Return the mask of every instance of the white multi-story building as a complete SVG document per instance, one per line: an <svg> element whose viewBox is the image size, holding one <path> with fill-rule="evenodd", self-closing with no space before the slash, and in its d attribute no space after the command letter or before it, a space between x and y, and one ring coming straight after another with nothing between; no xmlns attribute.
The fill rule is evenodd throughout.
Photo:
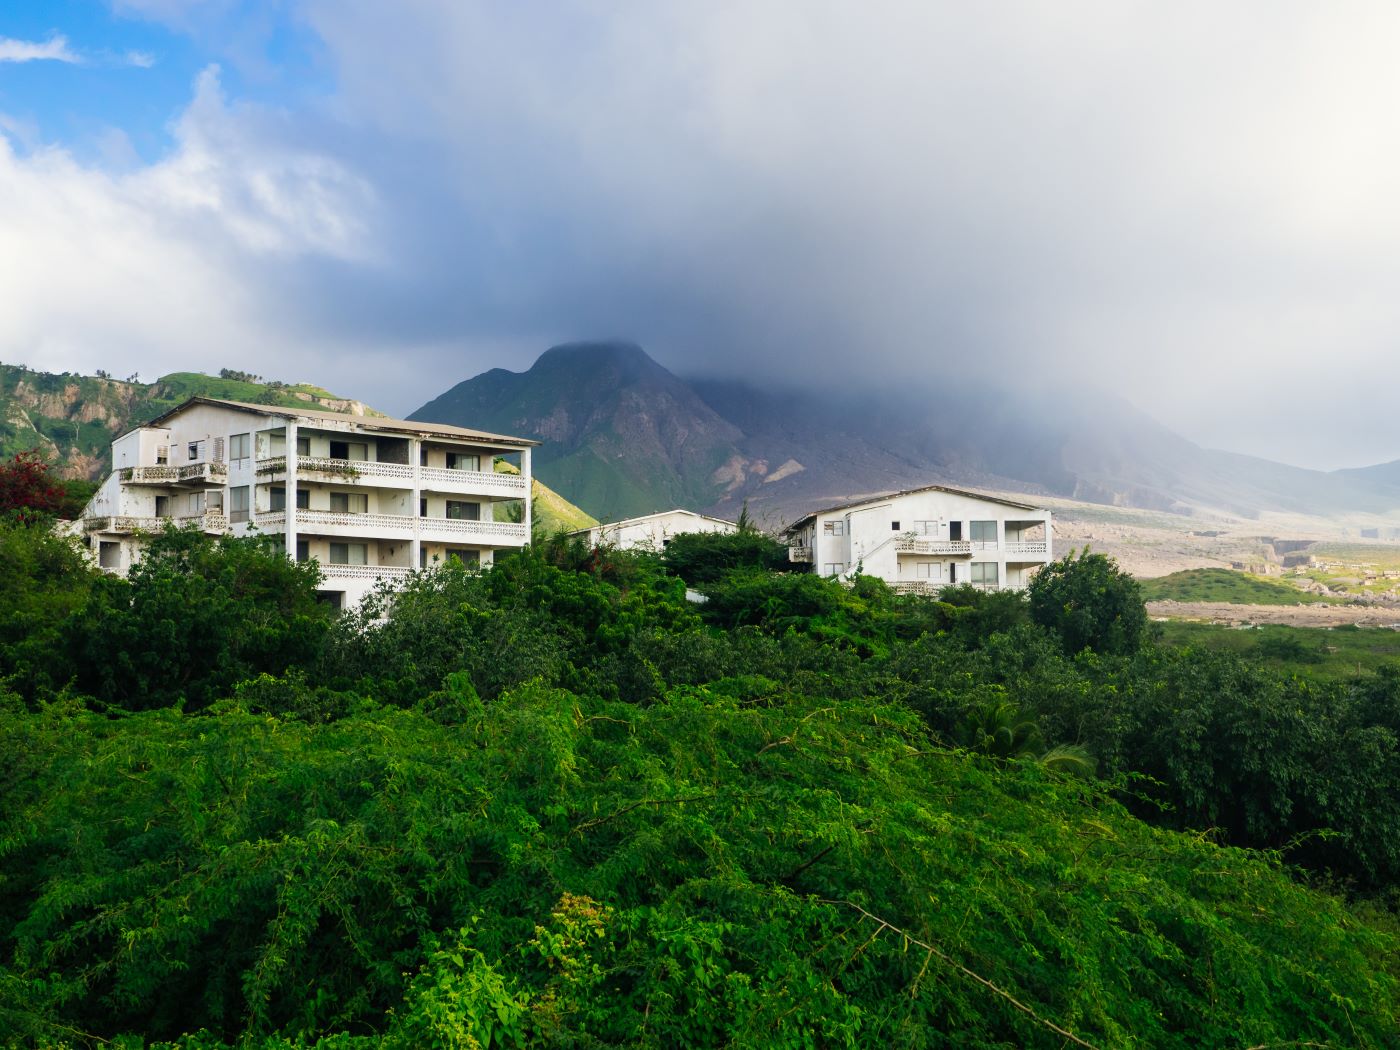
<svg viewBox="0 0 1400 1050"><path fill-rule="evenodd" d="M196 397L113 441L113 470L84 511L83 524L89 546L101 567L124 575L141 553L142 535L172 523L197 523L205 532L241 535L254 530L281 538L289 557L320 562L323 595L339 607L356 602L381 579L396 579L454 556L469 564L490 564L497 549L523 547L530 535L531 440L442 425ZM495 470L495 457L519 453L519 474ZM519 504L518 521L503 520L497 506L510 500Z"/></svg>
<svg viewBox="0 0 1400 1050"><path fill-rule="evenodd" d="M1051 560L1052 516L1047 509L937 484L837 506L806 515L787 529L791 562L811 564L815 572L844 579L860 573L881 578L900 591L932 594L945 586L967 583L989 589L1017 589L1025 587L1036 570Z"/></svg>
<svg viewBox="0 0 1400 1050"><path fill-rule="evenodd" d="M738 531L738 523L712 517L683 509L675 509L610 523L603 523L588 529L577 530L569 535L586 538L591 546L608 545L623 549L644 549L660 552L668 545L672 537L684 533L733 533Z"/></svg>

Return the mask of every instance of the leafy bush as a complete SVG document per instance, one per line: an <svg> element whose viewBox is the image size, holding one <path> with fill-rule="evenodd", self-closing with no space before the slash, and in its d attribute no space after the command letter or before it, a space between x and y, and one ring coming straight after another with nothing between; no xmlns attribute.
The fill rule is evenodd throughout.
<svg viewBox="0 0 1400 1050"><path fill-rule="evenodd" d="M754 529L744 529L735 533L682 533L671 539L661 558L668 571L696 587L715 582L733 570L745 569L781 572L789 568L787 546Z"/></svg>
<svg viewBox="0 0 1400 1050"><path fill-rule="evenodd" d="M0 1027L38 1041L137 1032L152 1040L205 1029L204 1041L314 1039L339 1032L380 1036L388 1046L930 1045L1064 1047L1069 1036L1095 1046L1228 1047L1297 1040L1370 1047L1395 1045L1397 937L1287 877L1271 859L1148 828L1095 788L1024 763L997 764L940 750L899 706L819 699L752 702L772 687L756 682L734 689L682 689L643 709L529 685L490 705L463 693L453 721L398 709L363 710L326 725L283 721L226 707L216 719L160 710L115 721L71 710L0 714L0 746L25 760L1 782Z"/></svg>
<svg viewBox="0 0 1400 1050"><path fill-rule="evenodd" d="M87 604L69 620L67 634L80 688L104 703L136 710L184 703L193 711L229 693L237 682L265 673L278 676L293 666L312 666L320 654L332 613L315 598L320 573L316 562L297 563L288 559L276 539L258 536L209 538L193 527L168 529L151 537L142 556L126 580L102 575L91 591Z"/></svg>
<svg viewBox="0 0 1400 1050"><path fill-rule="evenodd" d="M1139 584L1106 556L1085 550L1074 552L1045 566L1035 575L1028 589L1029 612L1033 621L1055 632L1060 638L1067 653L1073 654L1087 648L1099 653L1133 653L1140 647L1146 636L1147 618Z"/></svg>

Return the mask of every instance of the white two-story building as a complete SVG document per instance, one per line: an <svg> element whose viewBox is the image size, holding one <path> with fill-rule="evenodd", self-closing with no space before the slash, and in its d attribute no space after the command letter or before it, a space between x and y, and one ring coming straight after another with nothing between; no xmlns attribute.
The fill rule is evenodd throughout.
<svg viewBox="0 0 1400 1050"><path fill-rule="evenodd" d="M810 564L816 573L848 579L858 573L878 577L901 591L932 594L946 586L967 583L987 589L1023 589L1037 569L1051 560L1052 517L1049 510L980 493L937 485L932 485L837 506L805 515L786 530L791 562Z"/></svg>
<svg viewBox="0 0 1400 1050"><path fill-rule="evenodd" d="M356 602L380 580L398 578L455 556L467 564L490 564L497 549L523 547L530 535L531 440L442 425L196 397L113 441L113 470L84 511L83 528L99 566L124 575L139 556L143 536L169 523L197 523L205 532L243 534L253 531L278 536L290 558L319 561L325 598L340 607ZM496 456L519 455L519 474L495 470ZM510 502L518 505L518 513L497 512Z"/></svg>

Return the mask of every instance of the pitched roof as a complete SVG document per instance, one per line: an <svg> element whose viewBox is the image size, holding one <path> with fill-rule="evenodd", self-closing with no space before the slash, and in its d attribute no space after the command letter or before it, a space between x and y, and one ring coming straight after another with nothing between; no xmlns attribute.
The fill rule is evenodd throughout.
<svg viewBox="0 0 1400 1050"><path fill-rule="evenodd" d="M150 421L144 426L158 426L196 404L202 404L285 418L309 418L341 423L350 422L361 429L474 440L523 447L539 446L541 442L532 439L498 434L443 424L434 424L396 419L380 416L357 416L311 407L268 405L213 398L205 396L194 396Z"/></svg>
<svg viewBox="0 0 1400 1050"><path fill-rule="evenodd" d="M885 502L899 497L931 491L939 491L970 498L999 504L1021 510L1036 511L1045 509L980 492L938 484L932 484L909 489L896 491L828 507L810 512L787 527L784 532L789 533L804 527L820 515Z"/></svg>
<svg viewBox="0 0 1400 1050"><path fill-rule="evenodd" d="M620 528L672 514L684 514L722 524L737 527L736 522L703 514L683 508L675 508L671 510L656 512L614 522L601 522L597 525L573 531L568 535L584 535L597 529L607 530Z"/></svg>

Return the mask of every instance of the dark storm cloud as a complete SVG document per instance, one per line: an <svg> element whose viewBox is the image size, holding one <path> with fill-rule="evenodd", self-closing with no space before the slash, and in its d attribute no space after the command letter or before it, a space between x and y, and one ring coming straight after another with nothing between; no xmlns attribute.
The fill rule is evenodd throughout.
<svg viewBox="0 0 1400 1050"><path fill-rule="evenodd" d="M40 307L10 320L8 338L98 368L115 342L158 369L188 366L188 323L197 314L214 368L237 361L272 374L308 378L405 412L459 380L493 365L524 368L548 343L598 334L630 335L676 371L835 385L919 387L1080 381L1115 390L1198 441L1319 466L1400 457L1400 435L1378 412L1348 411L1349 425L1307 425L1400 378L1391 348L1400 329L1400 210L1392 199L1400 164L1393 55L1400 19L1385 8L1338 5L1077 4L777 3L530 5L309 0L299 15L324 45L336 88L329 97L280 112L222 99L211 81L184 119L179 149L159 166L118 181L68 164L59 174L99 220L82 237L99 255L121 244L144 275L171 275L179 290L151 319L113 300L96 314L108 342ZM0 172L58 215L32 160L11 158ZM78 257L56 256L64 271L69 292L83 293Z"/></svg>

